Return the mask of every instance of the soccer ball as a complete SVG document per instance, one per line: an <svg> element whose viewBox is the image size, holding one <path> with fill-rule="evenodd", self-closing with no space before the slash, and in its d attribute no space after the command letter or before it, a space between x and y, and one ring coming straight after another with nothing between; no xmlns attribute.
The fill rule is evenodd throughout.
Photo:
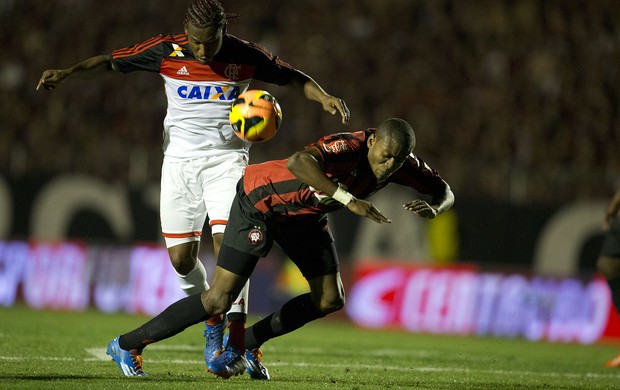
<svg viewBox="0 0 620 390"><path fill-rule="evenodd" d="M229 119L236 135L244 140L256 143L266 141L274 137L282 121L282 113L278 101L269 93L262 90L248 90L237 97L232 104L229 115Z"/></svg>

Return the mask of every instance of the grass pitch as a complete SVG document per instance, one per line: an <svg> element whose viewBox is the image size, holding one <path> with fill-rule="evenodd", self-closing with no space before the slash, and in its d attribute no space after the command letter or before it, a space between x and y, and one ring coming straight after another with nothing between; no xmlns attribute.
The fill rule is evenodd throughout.
<svg viewBox="0 0 620 390"><path fill-rule="evenodd" d="M620 369L603 368L604 361L614 356L620 349L620 345L589 345L536 343L518 340L410 334L398 331L372 331L360 329L346 322L320 320L286 336L271 341L264 346L264 360L273 378L269 382L251 381L247 374L225 380L206 374L202 357L202 325L193 326L175 337L150 346L145 350L143 367L151 376L143 378L125 378L105 353L105 347L111 339L140 325L149 318L122 314L108 315L93 311L80 313L37 311L21 306L0 309L0 388L91 389L145 388L152 389L292 389L590 389L620 389Z"/></svg>

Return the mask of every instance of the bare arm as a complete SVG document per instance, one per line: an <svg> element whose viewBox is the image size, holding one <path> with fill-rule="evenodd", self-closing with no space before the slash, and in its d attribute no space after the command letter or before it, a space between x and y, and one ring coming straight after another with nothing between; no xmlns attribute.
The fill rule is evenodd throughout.
<svg viewBox="0 0 620 390"><path fill-rule="evenodd" d="M289 86L309 99L320 103L325 111L333 115L339 112L342 118L342 123L346 125L349 123L350 113L348 108L343 100L327 94L317 82L309 76L299 70L295 70L295 74Z"/></svg>
<svg viewBox="0 0 620 390"><path fill-rule="evenodd" d="M49 69L44 71L35 90L39 90L42 85L46 89L53 89L67 78L75 73L81 73L84 75L94 75L106 71L113 71L110 55L99 55L87 59L68 68L59 70Z"/></svg>
<svg viewBox="0 0 620 390"><path fill-rule="evenodd" d="M320 162L319 152L313 149L308 149L303 151L299 151L293 154L287 161L287 167L297 179L324 193L331 197L339 190L339 186L326 175L324 168ZM360 216L368 218L378 223L391 223L391 220L386 217L370 202L353 197L344 205L348 210Z"/></svg>
<svg viewBox="0 0 620 390"><path fill-rule="evenodd" d="M454 195L449 185L444 180L445 187L445 191L442 198L432 204L428 204L425 200L418 199L410 201L402 206L406 209L414 212L420 216L428 219L432 219L437 215L451 208L455 201Z"/></svg>

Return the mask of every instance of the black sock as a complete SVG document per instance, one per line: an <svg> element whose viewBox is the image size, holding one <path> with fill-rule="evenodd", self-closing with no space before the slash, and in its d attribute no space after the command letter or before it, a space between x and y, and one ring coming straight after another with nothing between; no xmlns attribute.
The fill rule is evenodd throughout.
<svg viewBox="0 0 620 390"><path fill-rule="evenodd" d="M617 278L608 279L607 281L610 288L611 292L612 301L616 309L616 310L620 312L620 277L615 277Z"/></svg>
<svg viewBox="0 0 620 390"><path fill-rule="evenodd" d="M227 318L228 322L232 322L234 321L246 323L247 321L247 315L246 313L238 312L227 313Z"/></svg>
<svg viewBox="0 0 620 390"><path fill-rule="evenodd" d="M247 349L252 350L259 347L265 342L272 338L280 336L293 331L301 327L307 323L325 316L314 304L309 293L295 297L285 303L280 310L270 315L246 329L246 333L245 340Z"/></svg>
<svg viewBox="0 0 620 390"><path fill-rule="evenodd" d="M135 330L120 336L119 340L119 344L122 349L127 350L136 349L141 350L147 345L170 337L179 333L188 327L195 324L208 319L212 316L207 314L202 305L200 294L197 294L184 298L172 304L161 313Z"/></svg>

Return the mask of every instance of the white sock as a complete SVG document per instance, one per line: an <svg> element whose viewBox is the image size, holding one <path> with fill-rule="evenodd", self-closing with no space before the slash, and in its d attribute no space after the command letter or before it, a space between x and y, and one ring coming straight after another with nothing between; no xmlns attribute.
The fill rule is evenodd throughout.
<svg viewBox="0 0 620 390"><path fill-rule="evenodd" d="M197 263L193 269L186 275L181 275L175 271L178 280L181 288L188 296L200 293L209 289L209 285L207 281L207 273L205 268L201 261L197 258Z"/></svg>
<svg viewBox="0 0 620 390"><path fill-rule="evenodd" d="M250 281L248 280L236 299L233 303L228 313L240 313L247 314L248 301L249 293L249 285Z"/></svg>

